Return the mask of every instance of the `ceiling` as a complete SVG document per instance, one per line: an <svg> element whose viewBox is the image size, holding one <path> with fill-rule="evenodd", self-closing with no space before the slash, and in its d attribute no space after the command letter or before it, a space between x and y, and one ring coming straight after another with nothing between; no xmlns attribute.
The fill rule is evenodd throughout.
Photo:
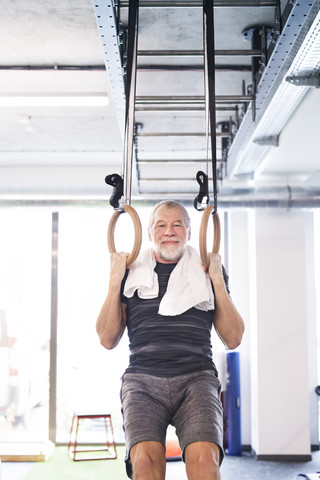
<svg viewBox="0 0 320 480"><path fill-rule="evenodd" d="M50 0L14 0L1 3L0 47L0 203L18 200L67 199L96 200L108 198L113 190L104 181L106 175L113 173L121 174L124 150L124 116L123 47L117 38L117 30L125 40L129 10L125 1L114 9L111 2L85 0L57 2ZM320 0L304 2L231 0L222 2L215 1L215 62L218 181L220 198L234 196L248 190L300 187L314 193L320 188L319 142L320 80ZM135 120L137 125L132 176L132 199L144 201L169 197L192 201L199 189L195 178L198 170L208 172L211 191L211 152L207 153L207 145L204 97L202 10L199 0L174 1L140 0ZM253 43L252 34L261 42L266 38L266 49ZM61 102L74 101L76 106L63 106ZM108 105L96 105L101 101L105 103L108 98Z"/></svg>

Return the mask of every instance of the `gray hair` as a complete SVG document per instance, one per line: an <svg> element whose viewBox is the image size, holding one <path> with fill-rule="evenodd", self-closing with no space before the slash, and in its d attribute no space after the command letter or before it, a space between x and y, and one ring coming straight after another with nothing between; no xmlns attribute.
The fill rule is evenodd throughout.
<svg viewBox="0 0 320 480"><path fill-rule="evenodd" d="M168 208L180 208L183 214L185 223L187 229L190 229L191 225L191 223L189 215L186 209L183 205L178 202L171 200L165 200L167 201L162 201L155 205L155 206L152 211L150 216L148 228L148 232L150 233L154 222L154 217L156 212L160 207L164 206Z"/></svg>

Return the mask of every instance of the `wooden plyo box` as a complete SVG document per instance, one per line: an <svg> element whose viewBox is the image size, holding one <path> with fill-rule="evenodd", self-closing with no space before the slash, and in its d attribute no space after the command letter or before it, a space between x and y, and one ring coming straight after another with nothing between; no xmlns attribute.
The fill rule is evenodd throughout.
<svg viewBox="0 0 320 480"><path fill-rule="evenodd" d="M56 445L49 441L44 443L18 443L12 442L4 443L0 443L0 458L2 462L39 462L46 461L52 454Z"/></svg>

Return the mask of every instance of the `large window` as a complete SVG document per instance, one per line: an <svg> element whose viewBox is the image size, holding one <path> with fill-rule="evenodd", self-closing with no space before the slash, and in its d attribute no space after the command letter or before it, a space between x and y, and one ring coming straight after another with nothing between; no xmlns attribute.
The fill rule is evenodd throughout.
<svg viewBox="0 0 320 480"><path fill-rule="evenodd" d="M47 207L33 208L9 208L0 210L2 233L0 237L0 402L0 441L39 441L48 439L49 409L48 398L49 382L51 295L52 212ZM68 442L73 410L100 411L111 413L117 442L123 442L122 423L119 396L120 378L128 363L128 343L126 333L116 349L108 351L101 346L95 330L96 319L107 293L109 276L109 254L107 244L107 231L110 217L113 212L112 207L65 207L59 209L58 220L57 361L57 391L56 440L60 443ZM130 251L133 245L134 230L130 216L120 215L115 231L115 242L117 250ZM192 226L191 245L198 249L199 226L203 215L190 208ZM147 227L151 207L137 207L143 230L143 249L149 246ZM212 225L209 221L208 234L208 249L212 246ZM88 439L92 438L88 430Z"/></svg>
<svg viewBox="0 0 320 480"><path fill-rule="evenodd" d="M49 348L50 324L51 214L44 210L11 208L0 210L1 233L0 238L0 441L38 441L47 440L48 436Z"/></svg>
<svg viewBox="0 0 320 480"><path fill-rule="evenodd" d="M89 412L111 412L117 441L123 441L119 404L120 378L128 359L127 343L125 335L118 349L109 352L101 346L95 329L95 322L108 290L109 268L109 257L107 243L107 228L112 209L63 209L59 214L58 283L58 350L57 365L57 442L67 442L71 421L71 414L74 409ZM131 248L133 243L130 219L120 217L116 232L117 249ZM122 241L117 235L122 229Z"/></svg>
<svg viewBox="0 0 320 480"><path fill-rule="evenodd" d="M315 252L315 276L316 298L316 305L317 327L317 352L318 356L317 361L317 381L320 386L320 211L316 210L314 213L314 230ZM319 439L320 443L320 400L318 403L318 419Z"/></svg>

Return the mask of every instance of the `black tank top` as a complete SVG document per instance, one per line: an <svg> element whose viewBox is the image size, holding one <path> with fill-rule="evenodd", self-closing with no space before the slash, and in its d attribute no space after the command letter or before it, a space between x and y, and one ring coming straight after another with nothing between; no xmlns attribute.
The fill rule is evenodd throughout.
<svg viewBox="0 0 320 480"><path fill-rule="evenodd" d="M136 291L132 298L123 297L123 288L128 272L123 279L121 301L127 304L127 328L129 340L130 360L126 373L143 373L152 375L170 377L205 370L215 370L212 358L211 333L214 311L204 311L192 308L182 314L174 316L165 316L158 314L159 303L165 293L170 275L177 264L169 264L157 263L155 270L158 276L159 286L159 297L151 299L140 299ZM227 285L227 276L224 270L225 280Z"/></svg>

